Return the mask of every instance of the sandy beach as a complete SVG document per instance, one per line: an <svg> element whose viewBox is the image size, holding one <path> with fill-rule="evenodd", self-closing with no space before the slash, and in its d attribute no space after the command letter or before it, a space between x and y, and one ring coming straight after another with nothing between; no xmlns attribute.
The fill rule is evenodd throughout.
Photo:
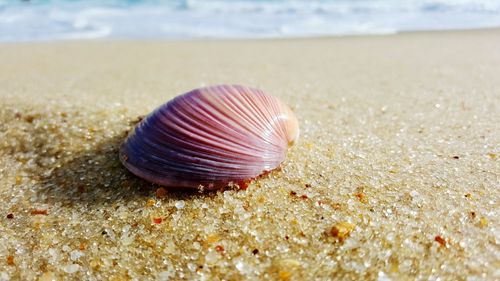
<svg viewBox="0 0 500 281"><path fill-rule="evenodd" d="M305 39L165 42L85 41L0 44L0 280L398 280L500 280L500 29L472 31L407 33L395 35ZM200 193L163 189L131 175L118 160L118 147L137 119L177 95L198 87L226 83L258 87L288 103L300 120L301 138L290 150L281 168L253 182L247 189Z"/></svg>

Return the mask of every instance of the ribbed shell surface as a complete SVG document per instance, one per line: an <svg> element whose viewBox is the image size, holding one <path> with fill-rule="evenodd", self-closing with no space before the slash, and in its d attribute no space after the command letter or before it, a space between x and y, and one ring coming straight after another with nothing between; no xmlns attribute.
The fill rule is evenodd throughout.
<svg viewBox="0 0 500 281"><path fill-rule="evenodd" d="M134 174L149 181L167 186L215 189L222 187L231 182L236 183L254 178L263 173L276 168L285 158L288 145L297 139L299 132L297 119L289 107L276 98L259 90L236 85L221 85L197 89L177 97L157 109L141 121L129 135L120 148L120 160Z"/></svg>

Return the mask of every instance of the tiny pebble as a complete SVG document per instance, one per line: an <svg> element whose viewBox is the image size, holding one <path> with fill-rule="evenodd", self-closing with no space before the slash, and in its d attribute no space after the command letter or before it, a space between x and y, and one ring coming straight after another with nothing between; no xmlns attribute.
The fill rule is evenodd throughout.
<svg viewBox="0 0 500 281"><path fill-rule="evenodd" d="M0 280L2 281L6 280L4 281L10 280L10 277L8 273L4 272L0 272Z"/></svg>
<svg viewBox="0 0 500 281"><path fill-rule="evenodd" d="M63 269L66 273L70 273L71 274L76 272L79 271L80 267L80 265L76 264L70 264L65 266L64 265Z"/></svg>
<svg viewBox="0 0 500 281"><path fill-rule="evenodd" d="M76 260L83 256L84 256L86 255L82 252L77 250L75 250L70 253L71 260L75 261Z"/></svg>
<svg viewBox="0 0 500 281"><path fill-rule="evenodd" d="M355 225L351 223L347 222L340 222L338 223L332 227L330 232L332 236L340 239L341 240L342 240L348 237L353 230L355 229Z"/></svg>
<svg viewBox="0 0 500 281"><path fill-rule="evenodd" d="M242 262L240 261L236 263L235 267L241 272L245 272L245 264Z"/></svg>
<svg viewBox="0 0 500 281"><path fill-rule="evenodd" d="M175 202L175 207L178 209L183 209L185 205L185 201L181 200Z"/></svg>
<svg viewBox="0 0 500 281"><path fill-rule="evenodd" d="M414 198L415 198L419 196L419 193L417 191L413 190L410 192L410 196Z"/></svg>
<svg viewBox="0 0 500 281"><path fill-rule="evenodd" d="M205 255L205 262L212 265L216 263L220 257L221 256L217 253L213 251L209 252Z"/></svg>
<svg viewBox="0 0 500 281"><path fill-rule="evenodd" d="M55 273L49 271L44 273L43 273L38 280L39 281L51 281L58 280L56 275L55 274Z"/></svg>

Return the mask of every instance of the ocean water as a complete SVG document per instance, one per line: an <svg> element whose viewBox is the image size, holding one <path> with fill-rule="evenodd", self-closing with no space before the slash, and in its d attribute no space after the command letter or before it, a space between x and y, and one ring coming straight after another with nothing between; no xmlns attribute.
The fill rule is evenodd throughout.
<svg viewBox="0 0 500 281"><path fill-rule="evenodd" d="M299 37L362 34L385 34L403 31L482 28L500 26L500 0L330 0L312 0L308 1L290 0L153 0L104 1L38 0L27 1L13 0L0 0L0 42L33 41L109 38L114 39L160 39L239 38Z"/></svg>

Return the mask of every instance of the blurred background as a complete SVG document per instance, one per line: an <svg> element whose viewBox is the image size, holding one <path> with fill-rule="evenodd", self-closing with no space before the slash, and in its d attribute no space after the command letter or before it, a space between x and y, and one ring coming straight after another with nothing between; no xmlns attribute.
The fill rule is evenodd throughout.
<svg viewBox="0 0 500 281"><path fill-rule="evenodd" d="M112 0L108 1L34 0L29 1L11 0L0 0L0 42L39 41L55 40L108 38L115 39L150 39L167 40L213 38L260 38L301 37L358 34L388 34L403 31L430 30L468 29L500 26L500 1L496 0L346 0L318 0L304 1L282 0L217 0L213 1L193 0L132 0L126 1Z"/></svg>

